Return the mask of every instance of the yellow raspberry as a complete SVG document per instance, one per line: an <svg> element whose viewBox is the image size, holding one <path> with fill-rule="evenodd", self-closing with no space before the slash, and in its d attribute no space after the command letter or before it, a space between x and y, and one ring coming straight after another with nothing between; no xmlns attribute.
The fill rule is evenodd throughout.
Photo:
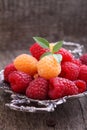
<svg viewBox="0 0 87 130"><path fill-rule="evenodd" d="M42 77L46 79L49 79L55 77L59 75L61 71L61 66L60 65L52 55L48 56L46 56L41 59L37 64L37 66L38 74Z"/></svg>
<svg viewBox="0 0 87 130"><path fill-rule="evenodd" d="M53 49L53 48L55 44L56 43L51 43L49 44L50 50L51 53Z"/></svg>
<svg viewBox="0 0 87 130"><path fill-rule="evenodd" d="M37 61L33 56L26 54L22 54L18 56L17 56L14 61L14 66L15 66L17 70L24 72L28 74L33 75L37 72Z"/></svg>

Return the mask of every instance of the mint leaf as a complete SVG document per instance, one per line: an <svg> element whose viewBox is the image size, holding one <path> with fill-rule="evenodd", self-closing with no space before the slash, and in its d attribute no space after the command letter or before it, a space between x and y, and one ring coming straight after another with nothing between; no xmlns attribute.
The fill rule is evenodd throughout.
<svg viewBox="0 0 87 130"><path fill-rule="evenodd" d="M38 44L44 48L49 48L49 43L46 39L39 37L33 37L33 38Z"/></svg>
<svg viewBox="0 0 87 130"><path fill-rule="evenodd" d="M60 41L56 43L53 48L53 53L57 52L57 50L58 52L61 47L62 47L63 41Z"/></svg>
<svg viewBox="0 0 87 130"><path fill-rule="evenodd" d="M60 54L53 54L54 57L57 61L59 64L62 60L62 55Z"/></svg>
<svg viewBox="0 0 87 130"><path fill-rule="evenodd" d="M43 54L42 54L40 58L40 59L44 57L45 56L53 54L51 52L47 52Z"/></svg>

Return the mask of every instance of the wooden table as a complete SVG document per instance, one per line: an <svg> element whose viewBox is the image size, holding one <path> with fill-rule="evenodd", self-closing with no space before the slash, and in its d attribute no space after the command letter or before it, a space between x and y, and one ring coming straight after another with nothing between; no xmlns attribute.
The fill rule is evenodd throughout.
<svg viewBox="0 0 87 130"><path fill-rule="evenodd" d="M28 48L33 41L32 38L34 36L41 36L46 38L50 41L56 41L60 39L63 39L67 41L71 41L78 42L82 44L84 44L85 48L87 48L87 1L85 0L77 0L79 1L73 0L64 0L66 1L60 0L44 0L46 1L40 0L41 1L37 0L38 1L32 0L19 0L21 1L15 0L12 1L8 0L0 0L0 70L4 68L4 66L11 62L18 54L24 53L28 53ZM8 102L8 96L2 91L0 91L0 130L87 130L87 97L84 97L77 99L70 100L66 103L58 106L56 110L57 111L55 111L51 113L27 113L19 112L11 110L5 106L5 103Z"/></svg>

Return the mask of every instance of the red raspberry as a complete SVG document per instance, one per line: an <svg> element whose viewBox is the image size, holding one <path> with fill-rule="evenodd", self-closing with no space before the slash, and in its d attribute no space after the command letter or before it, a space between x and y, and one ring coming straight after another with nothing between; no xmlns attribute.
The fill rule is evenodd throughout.
<svg viewBox="0 0 87 130"><path fill-rule="evenodd" d="M9 74L13 72L14 71L16 71L16 69L13 63L12 63L8 65L7 65L4 70L4 77L5 81L7 81L8 83L8 78Z"/></svg>
<svg viewBox="0 0 87 130"><path fill-rule="evenodd" d="M71 62L79 66L83 65L82 64L82 62L78 59L73 58Z"/></svg>
<svg viewBox="0 0 87 130"><path fill-rule="evenodd" d="M30 48L30 51L33 57L35 57L38 61L40 59L41 55L47 52L49 52L49 49L44 48L39 45L38 43L34 43Z"/></svg>
<svg viewBox="0 0 87 130"><path fill-rule="evenodd" d="M78 88L78 92L81 93L85 91L86 91L86 82L82 80L78 80L74 81L74 82Z"/></svg>
<svg viewBox="0 0 87 130"><path fill-rule="evenodd" d="M61 48L57 53L57 54L61 54L63 58L62 60L63 62L68 61L72 61L73 57L73 55L67 50L63 48Z"/></svg>
<svg viewBox="0 0 87 130"><path fill-rule="evenodd" d="M71 81L67 79L63 78L55 77L57 78L54 78L50 79L50 84L51 84L49 88L49 97L52 99L56 99L61 97L70 95L74 95L78 93L78 89L76 85Z"/></svg>
<svg viewBox="0 0 87 130"><path fill-rule="evenodd" d="M81 67L80 65L80 70L79 74L78 79L80 79L86 82L87 84L87 66L86 65L82 65Z"/></svg>
<svg viewBox="0 0 87 130"><path fill-rule="evenodd" d="M29 86L26 91L26 96L33 99L38 99L43 100L47 98L48 90L48 81L43 78L39 77L39 78L33 80L29 85Z"/></svg>
<svg viewBox="0 0 87 130"><path fill-rule="evenodd" d="M83 54L80 58L80 59L82 63L83 64L87 65L87 53Z"/></svg>
<svg viewBox="0 0 87 130"><path fill-rule="evenodd" d="M64 62L61 67L62 67L62 68L61 72L60 77L66 78L70 80L76 80L79 74L79 66L78 66L75 64L71 62Z"/></svg>
<svg viewBox="0 0 87 130"><path fill-rule="evenodd" d="M24 94L26 90L26 89L31 81L34 79L29 75L23 72L17 71L12 72L9 76L9 80L11 87L11 89L15 92L19 93L23 93Z"/></svg>
<svg viewBox="0 0 87 130"><path fill-rule="evenodd" d="M50 79L49 91L48 96L49 94L50 99L55 99L63 97L65 89L65 87L61 80L59 80L61 79L57 77L55 78Z"/></svg>

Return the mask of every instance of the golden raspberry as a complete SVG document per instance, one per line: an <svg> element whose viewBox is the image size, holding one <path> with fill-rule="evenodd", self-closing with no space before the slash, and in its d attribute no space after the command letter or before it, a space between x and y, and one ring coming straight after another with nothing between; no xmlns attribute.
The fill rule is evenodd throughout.
<svg viewBox="0 0 87 130"><path fill-rule="evenodd" d="M38 74L42 77L46 79L49 79L55 77L59 75L61 71L61 66L60 65L52 55L48 56L46 56L41 59L37 64L37 66Z"/></svg>
<svg viewBox="0 0 87 130"><path fill-rule="evenodd" d="M37 62L37 61L33 56L26 54L22 54L18 56L17 56L14 61L14 66L15 66L17 70L24 72L28 74L33 75L37 72L37 66L36 68Z"/></svg>
<svg viewBox="0 0 87 130"><path fill-rule="evenodd" d="M51 53L53 49L53 48L55 44L56 43L51 43L49 44L50 50Z"/></svg>

